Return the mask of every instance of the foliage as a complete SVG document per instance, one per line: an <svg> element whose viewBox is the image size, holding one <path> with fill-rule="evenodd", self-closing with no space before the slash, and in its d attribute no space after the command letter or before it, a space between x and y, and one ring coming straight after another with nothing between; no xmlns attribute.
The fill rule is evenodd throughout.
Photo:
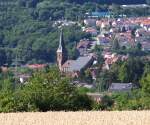
<svg viewBox="0 0 150 125"><path fill-rule="evenodd" d="M115 51L120 49L119 41L116 39L114 39L112 48L114 49L112 50L116 50Z"/></svg>
<svg viewBox="0 0 150 125"><path fill-rule="evenodd" d="M56 50L58 46L59 40L59 30L57 26L53 26L55 20L61 19L66 14L63 12L65 8L71 9L72 8L72 4L67 5L65 4L61 5L51 1L49 1L43 0L45 1L37 0L28 0L26 1L22 0L18 0L19 5L14 3L13 7L9 5L6 1L5 6L0 6L0 10L1 8L3 10L0 15L2 15L0 18L0 26L2 30L0 32L0 65L2 65L6 63L6 61L9 65L13 63L17 56L19 62L24 64L29 62L32 63L37 63L54 62L55 60L56 54ZM81 28L77 26L68 26L70 27L64 28L64 35L66 43L69 46L67 47L73 49L73 42L77 42L81 39L90 36L82 32ZM71 17L68 18L74 17L71 15L70 14Z"/></svg>
<svg viewBox="0 0 150 125"><path fill-rule="evenodd" d="M90 88L80 87L78 89L79 93L84 94L90 93L94 93L96 91L95 88L90 89L92 88L88 89Z"/></svg>
<svg viewBox="0 0 150 125"><path fill-rule="evenodd" d="M126 63L125 61L121 67L120 66L119 75L119 80L120 78L121 82L125 82L127 83L132 82L137 84L139 81L144 71L144 66L143 62L139 59L138 58L134 59L135 58L130 58Z"/></svg>
<svg viewBox="0 0 150 125"><path fill-rule="evenodd" d="M109 87L109 86L111 83L112 82L112 78L110 72L106 71L105 71L101 73L100 73L98 77L96 82L97 90L100 92L106 91Z"/></svg>
<svg viewBox="0 0 150 125"><path fill-rule="evenodd" d="M122 61L118 62L117 62L111 65L109 70L105 71L104 69L104 71L102 70L99 74L96 81L97 86L97 90L100 92L108 90L109 87L111 83L121 83L119 82L124 83L134 83L139 86L140 80L141 79L143 74L145 74L146 74L147 70L148 69L143 67L147 67L145 63L140 59L136 58L132 58L130 57L127 61L121 62ZM145 70L145 73L144 72Z"/></svg>
<svg viewBox="0 0 150 125"><path fill-rule="evenodd" d="M88 92L92 92L96 90L91 90L83 88L76 88L74 85L70 84L71 80L65 77L58 73L58 71L56 68L52 68L48 70L46 70L40 71L34 74L28 82L24 85L17 84L16 88L15 90L13 85L14 81L13 77L10 77L11 75L1 73L2 75L0 82L0 112L14 112L21 111L19 112L30 111L47 111L51 110L56 111L64 110L66 111L89 110L93 109L94 110L137 110L148 109L150 108L149 101L150 103L149 95L150 91L149 87L150 79L150 75L146 68L149 64L145 65L145 70L139 82L140 82L141 88L135 90L128 93L115 93L112 95L104 96L102 97L100 102L98 103L91 101L85 94ZM103 80L103 84L101 84L103 88L103 90L107 90L107 87L112 79L110 72L106 72L104 77L99 77L104 79ZM116 64L112 67L112 72L118 72L115 66Z"/></svg>
<svg viewBox="0 0 150 125"><path fill-rule="evenodd" d="M0 97L1 98L0 103L0 111L2 112L31 111L49 111L49 110L53 111L63 110L67 111L86 110L90 110L92 105L92 101L84 94L79 92L79 91L74 85L70 84L70 79L61 76L56 68L53 68L47 71L40 71L34 74L32 78L24 85L19 85L14 92L13 88L10 88L10 86L14 82L12 81L5 80L2 87Z"/></svg>
<svg viewBox="0 0 150 125"><path fill-rule="evenodd" d="M145 76L143 76L141 80L142 90L148 97L150 93L150 73Z"/></svg>
<svg viewBox="0 0 150 125"><path fill-rule="evenodd" d="M105 95L100 99L102 100L98 103L93 103L93 110L111 110L112 106L113 106L114 102L110 96L106 95Z"/></svg>
<svg viewBox="0 0 150 125"><path fill-rule="evenodd" d="M102 55L103 50L102 46L100 46L96 45L93 51L95 54L96 52L97 58L97 62L96 67L98 64L101 68L104 62L104 59Z"/></svg>

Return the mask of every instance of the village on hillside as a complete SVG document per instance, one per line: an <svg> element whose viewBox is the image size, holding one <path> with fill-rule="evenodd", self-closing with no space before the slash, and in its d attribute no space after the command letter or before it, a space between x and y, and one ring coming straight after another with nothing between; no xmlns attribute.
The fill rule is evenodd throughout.
<svg viewBox="0 0 150 125"><path fill-rule="evenodd" d="M100 12L94 12L90 14L88 13L85 14L85 18L82 23L65 20L59 20L54 22L53 26L59 28L60 34L58 43L59 43L57 51L56 50L57 56L56 63L59 70L62 74L73 79L72 83L80 87L91 89L93 90L96 86L97 79L101 71L109 71L111 66L116 63L121 61L123 62L129 59L129 53L124 52L127 50L130 50L130 48L138 48L137 51L141 51L145 53L150 51L150 17L126 17L126 15L122 15L122 17L115 18L111 17L110 13ZM66 43L64 39L63 31L63 27L71 26L69 25L75 26L73 25L78 25L81 27L82 31L91 35L90 39L85 38L78 41L75 47L77 54L77 58L74 60L68 58L68 54L66 46ZM20 84L25 84L32 75L32 73L27 71L26 73L21 73L17 71L17 67L27 68L30 70L40 70L46 67L50 66L54 66L56 64L50 64L36 64L18 65L14 65L14 68L12 68L15 77ZM108 92L127 91L131 91L129 90L139 87L134 84L130 82L128 83L121 83L110 83L107 90ZM98 93L87 93L96 99L100 99L98 98L102 96ZM2 66L2 71L6 73L8 69L6 66ZM140 56L146 60L150 60L150 56L145 56Z"/></svg>
<svg viewBox="0 0 150 125"><path fill-rule="evenodd" d="M71 111L93 111L140 110L150 110L150 23L150 0L106 0L22 0L2 0L0 3L0 112L24 112Z"/></svg>

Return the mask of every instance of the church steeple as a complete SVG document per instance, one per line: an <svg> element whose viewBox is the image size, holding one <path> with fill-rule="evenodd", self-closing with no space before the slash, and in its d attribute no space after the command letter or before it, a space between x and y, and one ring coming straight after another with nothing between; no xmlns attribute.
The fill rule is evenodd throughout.
<svg viewBox="0 0 150 125"><path fill-rule="evenodd" d="M61 29L59 42L59 46L57 50L57 52L62 52L63 50L63 48L65 48L63 35L63 29Z"/></svg>
<svg viewBox="0 0 150 125"><path fill-rule="evenodd" d="M63 36L63 29L61 29L59 42L59 46L57 50L57 63L60 70L61 70L62 65L67 61L67 50L66 50Z"/></svg>

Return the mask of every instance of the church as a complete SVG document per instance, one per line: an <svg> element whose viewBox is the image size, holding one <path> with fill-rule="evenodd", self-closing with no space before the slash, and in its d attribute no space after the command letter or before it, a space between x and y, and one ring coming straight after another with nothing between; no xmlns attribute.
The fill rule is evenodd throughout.
<svg viewBox="0 0 150 125"><path fill-rule="evenodd" d="M87 55L83 56L79 56L76 60L68 60L68 55L67 50L65 46L64 38L63 34L63 30L61 29L59 42L59 46L57 50L57 64L60 71L60 72L65 74L71 77L79 77L82 72L91 66L92 66L94 59L92 54Z"/></svg>

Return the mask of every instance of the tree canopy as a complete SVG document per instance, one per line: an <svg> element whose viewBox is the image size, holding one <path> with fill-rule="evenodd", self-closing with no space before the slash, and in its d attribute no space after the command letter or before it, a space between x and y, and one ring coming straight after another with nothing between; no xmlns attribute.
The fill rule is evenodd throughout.
<svg viewBox="0 0 150 125"><path fill-rule="evenodd" d="M91 110L92 108L92 103L93 103L85 94L81 94L77 88L72 84L71 85L71 80L61 75L56 68L51 68L48 70L44 71L40 71L34 74L30 79L25 85L20 85L19 83L14 91L12 84L13 86L13 82L15 82L8 78L3 81L1 81L0 100L0 112L8 112L27 111L56 111L63 110L67 111L86 110Z"/></svg>

